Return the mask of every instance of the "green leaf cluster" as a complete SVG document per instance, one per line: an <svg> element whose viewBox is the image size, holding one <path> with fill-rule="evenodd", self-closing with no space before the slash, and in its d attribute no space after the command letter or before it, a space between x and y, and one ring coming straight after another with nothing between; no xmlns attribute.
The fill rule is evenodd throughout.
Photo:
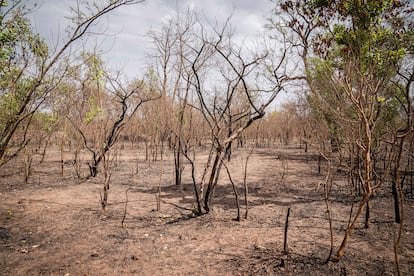
<svg viewBox="0 0 414 276"><path fill-rule="evenodd" d="M98 107L92 107L86 114L84 120L85 124L87 124L91 123L94 119L95 118L101 114L102 114L102 109Z"/></svg>
<svg viewBox="0 0 414 276"><path fill-rule="evenodd" d="M16 120L21 112L27 112L24 108L28 104L27 100L35 100L34 97L38 91L33 88L37 82L34 75L40 71L49 54L48 46L42 38L38 34L34 32L26 15L24 6L18 6L9 12L7 2L3 2L3 4L0 8L0 130L2 131L6 125Z"/></svg>
<svg viewBox="0 0 414 276"><path fill-rule="evenodd" d="M88 78L92 81L101 85L103 84L103 79L105 75L104 68L104 63L100 56L98 54L91 52L82 52L81 55L87 68L87 70Z"/></svg>
<svg viewBox="0 0 414 276"><path fill-rule="evenodd" d="M413 53L414 33L405 17L409 12L395 20L395 16L398 12L400 7L390 0L364 1L353 0L333 1L313 0L313 8L322 11L324 26L333 26L319 29L318 37L323 37L318 42L330 42L323 45L323 51L315 51L306 59L307 65L307 79L312 91L307 98L316 116L325 122L328 130L333 134L338 133L341 129L340 125L346 126L354 124L356 130L361 129L361 118L368 118L370 127L375 136L379 137L398 124L401 120L400 108L404 97L398 94L400 90L395 81L397 74L402 62L409 53Z"/></svg>
<svg viewBox="0 0 414 276"><path fill-rule="evenodd" d="M53 126L59 121L58 116L55 115L49 112L43 111L37 111L36 113L35 111L32 121L33 121L32 126L34 129L38 130L42 130L47 132L51 132L53 128Z"/></svg>
<svg viewBox="0 0 414 276"><path fill-rule="evenodd" d="M87 124L91 123L95 118L101 116L103 113L103 111L101 107L97 104L94 96L92 94L89 99L89 111L86 112L84 120L84 123Z"/></svg>

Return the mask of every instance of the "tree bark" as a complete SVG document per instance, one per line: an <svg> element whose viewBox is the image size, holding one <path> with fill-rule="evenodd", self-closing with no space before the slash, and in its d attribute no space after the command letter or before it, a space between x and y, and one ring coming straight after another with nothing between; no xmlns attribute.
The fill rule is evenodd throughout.
<svg viewBox="0 0 414 276"><path fill-rule="evenodd" d="M398 182L397 184L396 180L397 182L398 173L397 169L394 169L393 179L392 188L392 193L394 201L395 222L396 223L401 223L400 209L399 196L397 189Z"/></svg>
<svg viewBox="0 0 414 276"><path fill-rule="evenodd" d="M204 206L206 213L210 213L210 204L212 196L214 189L214 181L216 177L216 175L218 171L219 163L222 162L221 157L221 149L217 149L216 155L214 161L212 169L210 173L209 182L208 181L207 187L204 198Z"/></svg>
<svg viewBox="0 0 414 276"><path fill-rule="evenodd" d="M369 200L370 194L366 194L360 202L359 205L357 212L354 217L352 221L351 225L349 225L345 232L345 234L341 244L336 254L332 259L332 261L336 262L340 261L345 253L346 248L348 244L350 236L351 236L352 232L356 225L357 221L361 215L363 211L364 207Z"/></svg>

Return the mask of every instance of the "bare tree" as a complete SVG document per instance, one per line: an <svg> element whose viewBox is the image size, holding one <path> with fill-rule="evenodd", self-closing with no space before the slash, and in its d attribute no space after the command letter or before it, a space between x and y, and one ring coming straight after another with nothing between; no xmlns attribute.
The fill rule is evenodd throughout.
<svg viewBox="0 0 414 276"><path fill-rule="evenodd" d="M182 158L183 146L188 143L191 136L187 135L191 128L188 123L192 115L191 110L188 106L191 85L185 81L192 73L191 68L185 65L185 57L189 50L188 45L191 39L192 32L194 29L196 21L195 14L190 11L188 11L183 15L178 12L172 19L165 23L157 30L152 30L149 35L153 42L155 49L151 57L156 61L156 70L160 84L162 97L161 98L161 109L158 115L163 116L161 121L164 122L163 130L168 132L169 140L174 152L175 180L175 185L181 185L182 173L184 168Z"/></svg>
<svg viewBox="0 0 414 276"><path fill-rule="evenodd" d="M143 103L159 98L158 92L153 91L151 86L147 86L144 81L138 81L125 85L119 80L119 76L112 77L107 74L102 66L97 66L96 63L101 64L100 58L95 55L86 54L86 73L83 79L78 80L78 86L74 87L76 92L70 94L75 97L67 108L68 112L66 118L70 121L72 126L77 132L84 146L91 155L91 160L88 164L90 170L89 177L95 177L98 172L98 166L107 153L116 142L120 134L124 127L134 115ZM99 75L98 79L90 77ZM77 69L82 70L82 66Z"/></svg>
<svg viewBox="0 0 414 276"><path fill-rule="evenodd" d="M281 69L284 59L284 51L276 64L269 63L270 53L265 51L262 53L246 52L233 41L229 18L222 28L214 27L211 33L207 31L201 23L197 24L198 34L188 44L189 53L185 55L186 64L191 68L192 74L186 76L197 101L193 106L202 114L210 133L210 153L199 186L197 198L201 201L205 213L210 212L215 188L218 182L223 162L229 159L232 142L256 121L264 117L266 108L273 102L279 92L283 89L283 85L288 78Z"/></svg>

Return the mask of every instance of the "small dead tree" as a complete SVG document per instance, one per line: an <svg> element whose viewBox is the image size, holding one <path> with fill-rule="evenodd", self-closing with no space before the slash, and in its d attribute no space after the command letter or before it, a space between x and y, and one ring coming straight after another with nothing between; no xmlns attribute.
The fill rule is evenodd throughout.
<svg viewBox="0 0 414 276"><path fill-rule="evenodd" d="M202 201L200 200L202 199L201 192L198 186L197 181L196 174L195 161L194 163L195 157L195 150L189 147L183 147L182 153L183 155L190 164L191 168L191 176L195 199L196 205L194 212L195 215L202 215L203 213Z"/></svg>
<svg viewBox="0 0 414 276"><path fill-rule="evenodd" d="M158 106L161 110L155 116L161 116L161 120L164 124L163 129L168 132L169 142L174 154L174 162L175 184L181 186L182 177L182 173L184 169L183 158L184 145L189 143L188 139L195 138L188 135L192 126L188 123L191 119L192 113L192 109L189 105L191 93L191 83L185 80L190 80L192 72L190 67L186 66L185 61L189 45L196 20L195 14L189 11L183 16L178 13L170 20L162 25L158 30L149 32L149 36L154 44L154 50L151 56L155 61L155 70L159 80L162 97Z"/></svg>
<svg viewBox="0 0 414 276"><path fill-rule="evenodd" d="M130 191L131 187L127 187L129 188L125 190L125 202L123 216L121 222L121 227L125 227L124 224L126 217L127 213L128 201L129 203L128 196L128 192Z"/></svg>
<svg viewBox="0 0 414 276"><path fill-rule="evenodd" d="M103 157L104 178L103 193L100 193L100 201L103 213L104 211L105 213L105 209L108 203L108 195L110 187L111 172L110 170L111 162L110 158L109 153L106 153Z"/></svg>
<svg viewBox="0 0 414 276"><path fill-rule="evenodd" d="M240 209L239 198L236 186L231 176L231 173L229 168L226 163L228 162L228 160L224 160L223 164L226 170L228 178L232 186L233 192L235 196L235 200L237 211L237 215L236 220L239 221L241 220Z"/></svg>
<svg viewBox="0 0 414 276"><path fill-rule="evenodd" d="M245 207L245 211L244 218L247 219L248 217L248 212L249 208L248 199L249 190L248 189L247 180L248 170L247 170L249 159L253 152L255 148L255 146L253 146L246 157L243 168L243 179L244 193Z"/></svg>
<svg viewBox="0 0 414 276"><path fill-rule="evenodd" d="M160 98L144 81L136 81L126 86L119 79L119 75L112 77L105 73L101 60L95 54L86 54L87 71L84 79L79 81L79 86L75 87L78 97L72 99L71 105L68 109L67 118L78 134L83 145L91 156L91 160L88 164L89 168L89 177L95 177L98 173L98 166L108 152L116 142L120 134L124 127L134 115L142 104ZM90 78L91 75L100 77L98 79Z"/></svg>
<svg viewBox="0 0 414 276"><path fill-rule="evenodd" d="M237 138L256 121L264 117L266 108L271 104L283 87L288 78L282 68L285 54L283 50L277 64L270 63L269 59L271 55L269 51L261 53L253 51L247 53L233 41L231 27L228 19L222 28L215 27L209 34L200 22L197 26L199 34L192 39L185 56L186 65L191 69L191 73L185 77L197 100L192 106L202 114L210 133L210 150L205 169L200 181L198 195L205 213L210 213L215 188L217 185L224 160L229 160L233 141ZM207 79L216 81L207 85Z"/></svg>
<svg viewBox="0 0 414 276"><path fill-rule="evenodd" d="M33 149L29 147L28 146L25 150L24 165L23 171L24 173L24 183L27 184L31 175L32 175L33 170L32 166L33 162Z"/></svg>

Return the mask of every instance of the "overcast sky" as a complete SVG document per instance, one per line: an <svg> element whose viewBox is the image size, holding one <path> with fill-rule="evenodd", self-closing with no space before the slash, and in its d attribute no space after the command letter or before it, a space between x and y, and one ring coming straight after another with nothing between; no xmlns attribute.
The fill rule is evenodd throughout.
<svg viewBox="0 0 414 276"><path fill-rule="evenodd" d="M223 22L233 11L232 24L235 28L238 37L243 37L248 41L258 35L270 14L274 4L269 0L146 0L146 2L131 6L123 6L104 19L99 22L100 28L105 27L108 34L114 34L114 36L100 36L96 39L89 40L89 46L97 44L104 53L104 58L111 69L122 69L129 78L142 75L146 62L145 58L150 46L146 34L151 28L157 29L162 22L173 16L178 6L180 10L185 10L189 7L198 11L210 22ZM77 2L73 0L29 0L28 3L37 3L37 10L29 16L37 30L51 45L63 37L65 26L69 23L64 17L70 15L70 6Z"/></svg>

